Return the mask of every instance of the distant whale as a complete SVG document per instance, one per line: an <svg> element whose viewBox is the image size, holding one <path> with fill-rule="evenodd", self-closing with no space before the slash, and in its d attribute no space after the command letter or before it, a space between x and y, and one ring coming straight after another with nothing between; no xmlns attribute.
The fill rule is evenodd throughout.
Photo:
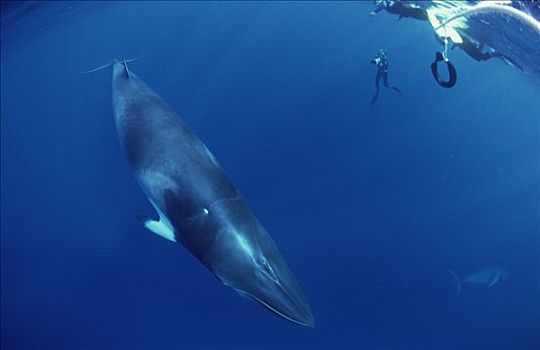
<svg viewBox="0 0 540 350"><path fill-rule="evenodd" d="M475 272L463 279L460 279L456 273L452 270L448 270L454 280L455 286L455 291L457 296L459 296L461 292L463 284L484 286L488 287L492 287L503 280L507 278L509 274L506 270L498 268L492 268L490 269L486 269Z"/></svg>
<svg viewBox="0 0 540 350"><path fill-rule="evenodd" d="M224 171L210 151L167 104L137 76L128 70L126 62L116 60L108 66L112 66L112 97L115 123L120 141L125 151L130 166L139 185L159 216L156 220L144 217L139 217L146 228L170 241L181 243L221 282L237 291L240 295L257 302L286 319L295 323L310 327L314 327L314 317L301 289L270 236L257 219L240 193L226 175ZM102 70L103 66L92 71Z"/></svg>

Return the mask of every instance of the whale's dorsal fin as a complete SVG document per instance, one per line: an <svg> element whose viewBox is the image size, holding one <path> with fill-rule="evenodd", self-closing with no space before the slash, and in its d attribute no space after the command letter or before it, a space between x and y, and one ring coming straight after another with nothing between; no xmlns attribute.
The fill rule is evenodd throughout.
<svg viewBox="0 0 540 350"><path fill-rule="evenodd" d="M172 242L177 243L174 233L168 225L162 220L156 220L143 216L136 216L138 220L142 222L145 227L152 232Z"/></svg>
<svg viewBox="0 0 540 350"><path fill-rule="evenodd" d="M97 72L111 67L113 65L110 63L108 63L88 71L82 72L82 74L87 74Z"/></svg>

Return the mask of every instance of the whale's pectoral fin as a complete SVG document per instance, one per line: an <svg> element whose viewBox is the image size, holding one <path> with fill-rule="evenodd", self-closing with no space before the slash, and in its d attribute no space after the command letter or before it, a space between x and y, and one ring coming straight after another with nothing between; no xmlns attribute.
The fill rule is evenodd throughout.
<svg viewBox="0 0 540 350"><path fill-rule="evenodd" d="M173 231L161 220L158 221L144 216L136 216L137 219L142 222L145 227L152 232L172 242L177 242Z"/></svg>
<svg viewBox="0 0 540 350"><path fill-rule="evenodd" d="M500 276L498 275L494 277L490 282L488 286L489 287L493 287L499 280Z"/></svg>

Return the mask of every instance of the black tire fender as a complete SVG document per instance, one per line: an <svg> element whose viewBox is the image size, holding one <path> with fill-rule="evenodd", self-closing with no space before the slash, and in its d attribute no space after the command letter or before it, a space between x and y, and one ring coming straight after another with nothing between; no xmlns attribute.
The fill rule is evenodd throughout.
<svg viewBox="0 0 540 350"><path fill-rule="evenodd" d="M454 86L457 82L457 72L453 64L449 61L445 61L443 57L442 53L438 52L436 54L435 61L431 65L431 70L434 78L439 85L446 88L450 88ZM441 60L446 64L448 71L449 75L449 79L447 81L442 78L438 71L438 64Z"/></svg>

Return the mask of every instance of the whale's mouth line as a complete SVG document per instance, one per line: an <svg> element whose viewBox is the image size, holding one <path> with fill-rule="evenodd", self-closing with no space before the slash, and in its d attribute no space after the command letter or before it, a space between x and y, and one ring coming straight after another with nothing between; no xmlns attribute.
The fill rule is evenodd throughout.
<svg viewBox="0 0 540 350"><path fill-rule="evenodd" d="M296 324L309 327L314 328L314 324L312 324L301 322L290 317L284 314L265 302L250 293L244 292L242 290L241 294L243 294L251 298L269 309L280 316Z"/></svg>

